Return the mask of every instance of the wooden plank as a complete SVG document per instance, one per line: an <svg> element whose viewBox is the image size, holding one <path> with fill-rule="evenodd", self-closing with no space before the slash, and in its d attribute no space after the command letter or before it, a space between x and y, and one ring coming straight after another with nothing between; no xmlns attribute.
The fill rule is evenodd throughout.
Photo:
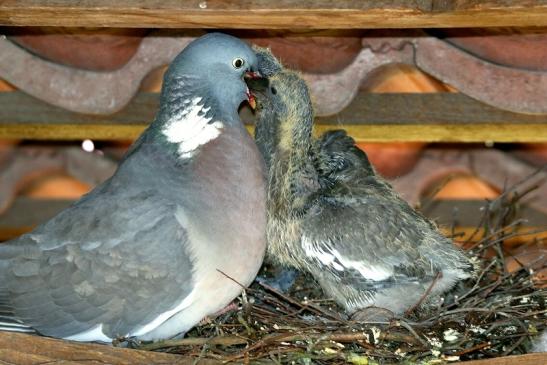
<svg viewBox="0 0 547 365"><path fill-rule="evenodd" d="M7 240L18 236L31 230L38 224L45 222L73 203L75 201L60 199L36 199L24 197L17 197L14 201L8 211L0 214L0 241Z"/></svg>
<svg viewBox="0 0 547 365"><path fill-rule="evenodd" d="M173 28L251 28L265 29L288 28L297 29L406 28L517 26L547 26L547 0L494 0L484 1L474 0L456 1L434 0L340 0L336 1L324 0L275 1L267 0L142 0L138 1L124 0L117 1L103 0L66 1L60 0L0 0L0 25L23 26L106 27Z"/></svg>
<svg viewBox="0 0 547 365"><path fill-rule="evenodd" d="M73 342L17 333L0 332L0 364L25 365L57 363L68 364L88 364L93 365L110 364L114 365L167 364L173 365L182 364L194 364L194 359L178 355L118 348L103 345ZM547 353L533 353L529 354L462 362L466 365L538 365L547 363ZM222 363L212 360L201 359L197 364L204 365L214 365Z"/></svg>
<svg viewBox="0 0 547 365"><path fill-rule="evenodd" d="M359 142L419 141L430 142L547 142L547 115L531 115L508 112L481 103L461 94L453 93L409 94L381 94L359 93L349 106L334 116L317 118L316 134L331 129L344 128ZM45 103L20 92L0 92L0 138L9 139L75 140L88 138L100 140L129 139L136 138L153 118L158 106L158 95L150 93L139 93L125 109L112 115L100 116L75 113ZM252 114L244 108L242 116L252 131Z"/></svg>
<svg viewBox="0 0 547 365"><path fill-rule="evenodd" d="M536 365L547 364L547 353L531 353L529 354L496 358L482 360L478 360L462 362L462 364L467 365Z"/></svg>
<svg viewBox="0 0 547 365"><path fill-rule="evenodd" d="M111 346L86 343L79 343L25 334L5 332L0 332L0 364L23 365L59 363L66 364L98 364L127 365L170 364L192 364L194 359L183 356L163 353L117 348ZM207 365L220 364L212 360L200 360L198 364Z"/></svg>
<svg viewBox="0 0 547 365"><path fill-rule="evenodd" d="M504 110L485 104L460 93L441 92L435 93L370 93L360 92L347 107L334 116L317 118L317 122L321 124L335 124L340 121L346 124L398 124L402 125L425 124L435 125L448 124L536 124L547 123L547 115L537 115L517 113Z"/></svg>

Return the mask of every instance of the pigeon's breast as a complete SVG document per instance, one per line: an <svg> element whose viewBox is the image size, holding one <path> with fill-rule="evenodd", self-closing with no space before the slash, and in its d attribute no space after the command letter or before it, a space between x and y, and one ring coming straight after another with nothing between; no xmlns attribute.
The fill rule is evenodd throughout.
<svg viewBox="0 0 547 365"><path fill-rule="evenodd" d="M249 215L249 211L255 211L260 216L265 214L265 179L263 161L254 142L245 130L240 130L236 127L226 127L218 137L201 147L199 155L195 157L192 168L195 179L201 185L197 188L203 195L200 200L209 202L207 209L220 213L223 218L218 217L218 223L237 223L242 226L255 225L251 223L257 219ZM248 216L249 220L241 219Z"/></svg>
<svg viewBox="0 0 547 365"><path fill-rule="evenodd" d="M241 260L247 264L256 266L257 271L262 259L266 244L265 234L266 224L266 188L263 161L254 142L243 126L226 126L218 136L200 148L200 153L194 158L193 167L194 181L200 181L196 187L203 212L202 227L206 231L230 250L223 258L223 263L230 265L232 272L234 266L227 259ZM245 273L248 275L249 267Z"/></svg>

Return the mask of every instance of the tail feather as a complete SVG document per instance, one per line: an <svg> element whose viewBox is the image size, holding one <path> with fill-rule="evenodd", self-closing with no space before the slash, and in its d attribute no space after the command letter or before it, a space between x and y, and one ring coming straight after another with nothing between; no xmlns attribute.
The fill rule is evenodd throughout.
<svg viewBox="0 0 547 365"><path fill-rule="evenodd" d="M21 327L4 325L4 324L0 322L0 331L14 332L27 333L36 333L36 331L29 327Z"/></svg>
<svg viewBox="0 0 547 365"><path fill-rule="evenodd" d="M9 245L4 243L0 246L0 331L20 332L29 333L35 333L35 330L25 324L14 316L14 310L10 304L9 295L7 289L1 285L6 282L6 271L9 266L9 261L21 248L16 245Z"/></svg>
<svg viewBox="0 0 547 365"><path fill-rule="evenodd" d="M0 315L0 331L20 332L31 333L35 333L36 331L32 328L22 323L21 321L9 316Z"/></svg>

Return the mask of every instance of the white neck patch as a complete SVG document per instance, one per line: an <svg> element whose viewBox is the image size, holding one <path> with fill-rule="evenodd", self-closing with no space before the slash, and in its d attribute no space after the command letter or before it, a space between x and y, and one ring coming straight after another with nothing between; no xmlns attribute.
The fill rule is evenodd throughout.
<svg viewBox="0 0 547 365"><path fill-rule="evenodd" d="M162 130L162 133L166 136L168 141L179 145L178 151L181 158L191 158L198 147L207 143L219 136L224 125L219 121L215 121L210 123L212 119L208 118L203 115L197 115L201 112L204 114L210 109L198 104L202 101L202 97L196 97L192 99L184 101L185 107L181 114L175 116L170 119Z"/></svg>

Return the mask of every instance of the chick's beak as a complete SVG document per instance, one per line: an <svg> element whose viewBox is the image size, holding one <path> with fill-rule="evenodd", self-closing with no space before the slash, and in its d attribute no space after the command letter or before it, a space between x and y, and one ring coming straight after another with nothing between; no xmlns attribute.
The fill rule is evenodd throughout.
<svg viewBox="0 0 547 365"><path fill-rule="evenodd" d="M253 111L254 110L256 109L256 100L255 96L251 93L249 89L247 88L246 92L247 98L249 104Z"/></svg>
<svg viewBox="0 0 547 365"><path fill-rule="evenodd" d="M248 80L261 79L262 75L257 71L247 71L244 76L244 79ZM256 99L255 97L248 88L247 89L246 93L248 102L251 108L254 110L256 109Z"/></svg>

